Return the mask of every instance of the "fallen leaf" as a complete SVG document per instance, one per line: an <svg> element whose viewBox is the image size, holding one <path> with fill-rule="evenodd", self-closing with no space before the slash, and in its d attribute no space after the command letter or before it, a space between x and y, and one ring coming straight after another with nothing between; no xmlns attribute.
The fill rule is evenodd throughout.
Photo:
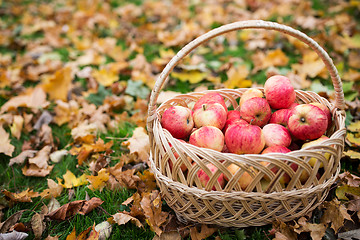
<svg viewBox="0 0 360 240"><path fill-rule="evenodd" d="M156 235L154 236L153 240L181 240L182 238L179 232L175 231L170 231L172 232L162 232L160 236Z"/></svg>
<svg viewBox="0 0 360 240"><path fill-rule="evenodd" d="M50 236L50 235L46 237L45 240L57 240L60 238L57 236Z"/></svg>
<svg viewBox="0 0 360 240"><path fill-rule="evenodd" d="M43 169L47 169L49 165L48 164L49 155L52 148L53 147L46 145L48 146L43 147L40 151L38 151L35 157L31 158L29 158L28 162L37 166L38 168Z"/></svg>
<svg viewBox="0 0 360 240"><path fill-rule="evenodd" d="M356 230L351 230L346 232L338 233L338 238L340 239L347 240L351 240L358 239L358 238L360 235L360 229L354 229Z"/></svg>
<svg viewBox="0 0 360 240"><path fill-rule="evenodd" d="M42 113L34 125L33 129L40 130L43 125L47 125L52 122L53 117L50 113L50 112L45 110L45 111L42 112Z"/></svg>
<svg viewBox="0 0 360 240"><path fill-rule="evenodd" d="M63 188L63 186L57 183L53 180L51 179L47 179L48 189L43 190L43 192L39 195L44 198L55 198L61 195Z"/></svg>
<svg viewBox="0 0 360 240"><path fill-rule="evenodd" d="M15 148L10 142L9 135L4 129L0 123L0 153L4 153L5 155L12 156L12 154L15 149Z"/></svg>
<svg viewBox="0 0 360 240"><path fill-rule="evenodd" d="M239 66L233 66L228 70L226 74L227 74L228 80L224 82L224 86L227 88L232 88L230 89L239 88L246 88L251 87L252 83L252 81L247 79L248 75L249 75L249 71L245 65L241 65Z"/></svg>
<svg viewBox="0 0 360 240"><path fill-rule="evenodd" d="M360 138L359 133L355 133L355 134L348 132L347 132L346 136L346 140L350 142L353 146L360 147Z"/></svg>
<svg viewBox="0 0 360 240"><path fill-rule="evenodd" d="M323 62L316 53L317 52L311 51L307 51L303 56L302 63L296 63L291 65L291 67L295 72L301 76L303 80L306 80L306 77L309 77L314 78L318 76L325 78L327 77L327 72L325 66Z"/></svg>
<svg viewBox="0 0 360 240"><path fill-rule="evenodd" d="M205 239L210 236L214 234L218 229L217 228L213 228L206 226L208 225L203 224L202 223L200 232L199 233L196 227L192 227L190 230L190 233L191 239L196 240L200 240Z"/></svg>
<svg viewBox="0 0 360 240"><path fill-rule="evenodd" d="M59 99L63 101L67 101L67 99L68 93L71 87L72 75L72 71L70 67L65 67L61 69L60 69L53 74L45 78L44 78L42 87L47 94L48 92L50 100L55 100Z"/></svg>
<svg viewBox="0 0 360 240"><path fill-rule="evenodd" d="M52 197L49 202L47 206L48 208L48 212L52 212L56 210L61 207L59 202L53 197Z"/></svg>
<svg viewBox="0 0 360 240"><path fill-rule="evenodd" d="M156 189L156 182L154 174L148 169L147 169L143 171L143 173L138 172L137 176L138 175L143 184L139 186L138 187L138 191L141 192L151 192L151 191Z"/></svg>
<svg viewBox="0 0 360 240"><path fill-rule="evenodd" d="M76 240L76 233L75 226L72 231L66 238L66 240Z"/></svg>
<svg viewBox="0 0 360 240"><path fill-rule="evenodd" d="M26 107L32 109L33 112L37 112L39 109L44 108L50 103L46 101L46 94L42 88L41 87L37 87L33 89L27 89L26 93L25 94L13 97L11 99L1 106L1 110L0 113L2 113L8 111L16 110L20 107Z"/></svg>
<svg viewBox="0 0 360 240"><path fill-rule="evenodd" d="M142 127L137 127L133 132L133 133L132 137L128 140L123 142L122 145L127 147L130 151L130 154L136 154L139 159L144 162L147 162L149 157L150 149L149 137L148 136L145 129Z"/></svg>
<svg viewBox="0 0 360 240"><path fill-rule="evenodd" d="M86 121L85 121L81 123L76 127L71 129L71 134L74 140L85 137L89 135L91 135L95 136L98 132L98 128L96 124L94 123L90 123L90 124Z"/></svg>
<svg viewBox="0 0 360 240"><path fill-rule="evenodd" d="M344 172L340 174L339 173L339 178L346 184L352 187L359 187L360 185L360 177L357 176L350 173L351 172L346 171Z"/></svg>
<svg viewBox="0 0 360 240"><path fill-rule="evenodd" d="M44 216L40 214L36 213L32 216L31 221L31 227L33 231L35 238L36 239L40 239L44 230L45 230L45 222L43 222L44 218Z"/></svg>
<svg viewBox="0 0 360 240"><path fill-rule="evenodd" d="M17 223L18 221L21 217L24 211L26 211L27 210L22 210L17 212L16 212L13 214L3 222L0 225L0 233L2 233L2 234L6 232L10 229L10 227Z"/></svg>
<svg viewBox="0 0 360 240"><path fill-rule="evenodd" d="M351 221L351 217L347 212L345 206L341 204L338 200L335 199L330 202L324 202L322 206L324 212L321 218L321 223L323 223L326 225L330 223L331 224L331 228L334 229L335 233L337 233L340 228L344 225L344 220L347 219Z"/></svg>
<svg viewBox="0 0 360 240"><path fill-rule="evenodd" d="M28 234L23 232L18 232L14 230L10 233L0 233L0 239L5 240L22 240L27 238L28 236Z"/></svg>
<svg viewBox="0 0 360 240"><path fill-rule="evenodd" d="M18 139L20 138L22 129L23 129L24 119L21 115L15 115L13 118L13 122L11 126L10 125L10 129L12 136L13 136Z"/></svg>
<svg viewBox="0 0 360 240"><path fill-rule="evenodd" d="M99 232L95 230L95 223L92 227L92 231L90 233L89 238L88 236L87 240L98 240L99 238Z"/></svg>
<svg viewBox="0 0 360 240"><path fill-rule="evenodd" d="M70 127L74 125L76 123L76 119L78 115L79 110L79 106L78 102L74 100L70 100L69 102L65 102L61 100L56 100L56 105L54 109L55 115L53 118L53 120L56 124L60 126L66 123L69 123Z"/></svg>
<svg viewBox="0 0 360 240"><path fill-rule="evenodd" d="M360 121L355 121L357 122L352 122L347 126L347 130L352 131L350 132L355 132L355 133L360 131Z"/></svg>
<svg viewBox="0 0 360 240"><path fill-rule="evenodd" d="M98 190L102 191L105 186L106 183L109 179L109 174L107 170L103 168L99 171L97 176L86 176L87 180L90 182L89 189L93 190Z"/></svg>
<svg viewBox="0 0 360 240"><path fill-rule="evenodd" d="M116 223L121 226L129 222L129 221L136 225L137 227L142 228L143 228L143 226L141 222L136 218L131 216L128 212L124 211L122 212L117 213L113 215L112 215L110 220L115 223Z"/></svg>
<svg viewBox="0 0 360 240"><path fill-rule="evenodd" d="M65 188L71 188L76 187L87 184L89 182L86 180L86 176L85 174L81 175L78 179L70 170L66 170L68 171L63 175L64 183L65 184L63 184L61 179L58 179L59 184L63 186Z"/></svg>
<svg viewBox="0 0 360 240"><path fill-rule="evenodd" d="M191 84L199 83L200 82L206 78L208 74L207 72L202 72L198 70L183 70L180 72L172 72L170 76L178 79L183 82L189 81L188 82Z"/></svg>
<svg viewBox="0 0 360 240"><path fill-rule="evenodd" d="M22 152L17 156L15 157L10 159L9 166L11 166L16 163L17 164L23 164L27 158L31 158L35 156L35 154L39 151L35 150L26 150Z"/></svg>
<svg viewBox="0 0 360 240"><path fill-rule="evenodd" d="M104 240L109 238L111 234L112 230L112 226L108 221L104 221L96 225L94 229L99 233L99 235L98 239L100 240Z"/></svg>
<svg viewBox="0 0 360 240"><path fill-rule="evenodd" d="M106 87L110 86L115 82L119 80L119 77L117 72L112 72L107 69L103 68L99 70L94 70L92 71L92 75L96 80L99 83Z"/></svg>
<svg viewBox="0 0 360 240"><path fill-rule="evenodd" d="M311 236L313 240L321 240L325 234L325 232L327 228L324 224L315 224L307 222L307 220L305 217L301 217L301 218L297 220L297 222L299 226L299 228L296 228L293 230L299 234L303 232L310 232L310 236Z"/></svg>
<svg viewBox="0 0 360 240"><path fill-rule="evenodd" d="M83 231L77 236L76 240L86 240L87 238L87 236L90 231L92 227L89 227Z"/></svg>
<svg viewBox="0 0 360 240"><path fill-rule="evenodd" d="M104 201L103 202L100 198L94 197L84 203L81 210L80 209L79 214L84 215L88 214L90 212L97 207L101 205Z"/></svg>
<svg viewBox="0 0 360 240"><path fill-rule="evenodd" d="M22 168L22 171L23 175L28 176L40 177L44 177L48 175L49 175L52 170L54 166L49 166L45 169L43 168L39 168L37 165L33 164L28 164Z"/></svg>
<svg viewBox="0 0 360 240"><path fill-rule="evenodd" d="M33 190L29 190L29 188L27 188L27 189L19 193L13 193L6 190L2 190L2 193L7 197L13 202L32 202L32 198L40 196L38 192L34 192Z"/></svg>
<svg viewBox="0 0 360 240"><path fill-rule="evenodd" d="M355 195L360 197L360 187L355 187L347 185L345 185L338 187L336 190L336 195L339 200L343 200L347 201L349 200L346 196L347 192L349 194Z"/></svg>
<svg viewBox="0 0 360 240"><path fill-rule="evenodd" d="M60 150L59 150L52 152L49 156L50 160L54 163L58 163L68 154L68 150L64 149Z"/></svg>

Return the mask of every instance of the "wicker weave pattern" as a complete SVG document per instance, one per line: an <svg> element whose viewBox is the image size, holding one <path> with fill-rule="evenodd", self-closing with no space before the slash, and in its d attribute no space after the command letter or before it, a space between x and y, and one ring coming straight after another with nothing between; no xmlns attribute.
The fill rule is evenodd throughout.
<svg viewBox="0 0 360 240"><path fill-rule="evenodd" d="M149 107L148 129L150 138L151 150L151 168L154 173L163 197L169 206L174 209L180 220L237 227L256 226L268 224L277 219L288 221L304 215L318 206L326 197L339 172L339 164L344 144L345 128L344 103L341 82L336 70L326 52L313 41L300 32L278 24L259 21L247 21L226 25L201 36L184 47L168 64L156 83L151 96ZM333 117L333 124L327 132L328 139L320 144L285 154L273 153L264 155L254 154L239 155L228 153L221 153L210 149L200 148L174 139L168 131L162 128L160 120L164 110L173 105L189 106L207 92L197 92L180 95L163 103L157 109L154 103L170 72L177 63L193 49L206 40L223 33L248 27L257 28L274 29L295 36L309 45L321 56L331 75L336 93L336 104L332 104L314 92L304 91L296 91L296 101L302 103L319 102L329 107ZM241 96L247 89L220 89L215 91L223 96L228 106L238 110L238 103ZM200 168L210 177L207 185L203 188L197 175ZM239 179L245 174L250 175L253 181L244 189L240 188ZM289 175L291 180L284 188L278 180L285 174ZM216 179L222 174L229 180L223 189ZM238 165L239 169L233 176L226 168L232 164ZM219 169L213 174L207 167L208 162L214 165ZM308 163L311 158L317 158L314 167ZM308 180L301 182L301 174L307 174ZM294 163L298 165L296 172L290 166ZM268 186L263 186L264 179L270 180ZM270 169L275 168L279 169L276 174ZM325 158L325 154L330 155L329 159ZM185 167L187 171L181 171Z"/></svg>

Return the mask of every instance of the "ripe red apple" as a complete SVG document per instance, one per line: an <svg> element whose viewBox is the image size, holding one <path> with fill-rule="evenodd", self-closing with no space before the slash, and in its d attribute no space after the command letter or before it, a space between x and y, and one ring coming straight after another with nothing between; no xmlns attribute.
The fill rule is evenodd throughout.
<svg viewBox="0 0 360 240"><path fill-rule="evenodd" d="M219 93L215 92L209 92L200 97L198 101L197 100L193 108L194 113L196 109L201 108L203 104L220 103L224 108L226 112L228 111L224 99Z"/></svg>
<svg viewBox="0 0 360 240"><path fill-rule="evenodd" d="M236 110L230 110L232 111L228 111L227 114L227 120L232 119L240 119L240 111Z"/></svg>
<svg viewBox="0 0 360 240"><path fill-rule="evenodd" d="M324 134L327 128L328 124L327 117L323 110L313 105L309 104L302 104L297 106L293 109L288 121L288 127L292 135L297 138L303 140L313 140L318 138Z"/></svg>
<svg viewBox="0 0 360 240"><path fill-rule="evenodd" d="M264 90L266 99L271 107L271 108L276 109L288 108L294 101L296 97L296 94L292 85L291 84L290 80L286 77L281 75L276 75L267 79L264 85Z"/></svg>
<svg viewBox="0 0 360 240"><path fill-rule="evenodd" d="M322 111L323 110L327 117L328 121L328 129L331 126L332 122L332 116L328 107L318 102L313 102L309 104L319 107Z"/></svg>
<svg viewBox="0 0 360 240"><path fill-rule="evenodd" d="M275 146L271 146L264 149L261 154L272 153L286 153L291 152L291 150L287 148L288 147L273 145Z"/></svg>
<svg viewBox="0 0 360 240"><path fill-rule="evenodd" d="M243 103L240 109L241 117L243 119L252 124L252 125L256 125L261 127L268 123L269 120L271 116L271 109L268 103L264 98L255 97L250 99L249 99Z"/></svg>
<svg viewBox="0 0 360 240"><path fill-rule="evenodd" d="M288 130L283 126L279 124L270 123L270 124L265 125L262 130L265 140L265 146L269 147L278 145L279 146L283 146L288 147L291 143L291 136Z"/></svg>
<svg viewBox="0 0 360 240"><path fill-rule="evenodd" d="M221 104L217 103L212 103L210 104L203 104L201 108L199 108L194 111L193 118L195 125L196 128L199 128L203 126L213 126L218 128L221 129L224 127L227 117L227 113L223 106Z"/></svg>
<svg viewBox="0 0 360 240"><path fill-rule="evenodd" d="M272 113L271 117L269 121L269 123L274 123L279 124L287 128L287 123L292 111L291 109L280 109Z"/></svg>
<svg viewBox="0 0 360 240"><path fill-rule="evenodd" d="M225 133L229 126L234 124L237 123L248 124L245 120L241 119L237 119L233 118L232 119L228 119L225 123L225 125L222 131L224 132L222 133Z"/></svg>
<svg viewBox="0 0 360 240"><path fill-rule="evenodd" d="M164 111L164 112L161 119L161 123L162 127L166 129L171 133L174 138L184 139L188 137L194 126L194 123L191 109L181 106L172 106Z"/></svg>
<svg viewBox="0 0 360 240"><path fill-rule="evenodd" d="M305 149L304 148L316 145L321 144L321 142L326 141L324 140L330 139L326 136L324 135L319 138L315 140L307 142L302 145L301 149ZM307 162L313 167L314 167L317 160L317 159L313 157ZM325 153L324 156L327 160L329 160L331 155L329 154L331 153ZM323 167L323 163L321 161L320 166L321 167Z"/></svg>
<svg viewBox="0 0 360 240"><path fill-rule="evenodd" d="M240 177L238 182L242 190L245 190L250 183L251 183L253 179L249 173L248 172L244 172ZM227 167L227 168L229 172L233 175L237 174L236 173L240 168L239 166L235 164L232 164ZM231 180L224 175L225 180L227 181Z"/></svg>
<svg viewBox="0 0 360 240"><path fill-rule="evenodd" d="M215 150L221 152L224 147L224 135L221 130L215 127L211 126L205 126L196 130L191 134L189 139L189 143L199 147L207 148Z"/></svg>
<svg viewBox="0 0 360 240"><path fill-rule="evenodd" d="M240 99L239 105L241 106L245 101L254 97L258 97L263 98L264 96L263 92L260 90L255 88L251 88L247 90L242 94L242 95Z"/></svg>
<svg viewBox="0 0 360 240"><path fill-rule="evenodd" d="M300 104L296 102L293 102L288 108L288 109L292 109L298 105Z"/></svg>
<svg viewBox="0 0 360 240"><path fill-rule="evenodd" d="M265 141L264 136L260 127L255 125L236 123L229 127L225 133L225 142L229 151L232 153L241 154L256 154L260 153L263 149L265 145ZM249 101L252 99L248 100Z"/></svg>
<svg viewBox="0 0 360 240"><path fill-rule="evenodd" d="M197 175L203 187L205 188L208 183L210 179L209 175L202 169L199 169L197 173ZM225 184L224 175L225 174L221 173L218 178L217 180L221 187L222 188L224 188ZM218 169L217 167L210 163L205 166L210 170L213 175ZM214 186L213 185L212 190L216 190L216 187Z"/></svg>
<svg viewBox="0 0 360 240"><path fill-rule="evenodd" d="M184 172L187 170L187 166L184 164L183 163L180 167L181 171ZM169 166L171 171L172 171L173 165L173 163L171 159L169 161ZM174 152L174 156L178 161L179 155L177 152ZM186 160L184 161L190 161L188 162L192 163L192 159L191 158L187 156ZM184 142L182 143L186 143L186 141L180 139L179 141ZM172 147L172 145L173 144L169 143L169 146Z"/></svg>

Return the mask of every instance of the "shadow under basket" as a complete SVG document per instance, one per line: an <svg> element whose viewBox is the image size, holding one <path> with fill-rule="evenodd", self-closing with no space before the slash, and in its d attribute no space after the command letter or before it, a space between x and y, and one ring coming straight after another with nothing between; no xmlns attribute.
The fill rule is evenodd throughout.
<svg viewBox="0 0 360 240"><path fill-rule="evenodd" d="M149 106L148 128L151 151L150 157L151 167L164 200L175 212L180 221L213 224L228 227L238 227L259 226L269 224L278 219L282 221L289 221L308 214L324 201L328 194L340 171L340 162L344 146L345 129L344 98L341 82L336 69L326 52L311 39L302 33L289 27L275 23L255 20L232 23L213 30L203 35L186 45L166 66L156 83L151 95ZM161 116L166 109L173 105L190 106L207 92L216 92L222 95L228 107L235 109L239 108L238 103L241 96L247 89L223 89L189 93L176 96L157 107L156 100L169 74L176 64L200 44L214 37L227 32L247 28L256 28L279 31L295 37L309 45L322 59L331 75L335 91L336 98L335 105L312 91L296 90L296 102L301 103L320 102L328 107L332 114L333 121L326 134L329 138L321 143L287 153L249 154L240 155L236 154L219 152L205 148L200 148L174 138L160 124ZM197 174L201 168L209 177L207 184L203 187ZM233 163L238 170L233 174L227 168ZM218 181L219 177L223 177L227 180L223 188ZM214 173L208 167L209 163L215 165L217 169ZM241 185L242 180L247 179L249 184ZM285 176L290 179L285 183L281 180Z"/></svg>

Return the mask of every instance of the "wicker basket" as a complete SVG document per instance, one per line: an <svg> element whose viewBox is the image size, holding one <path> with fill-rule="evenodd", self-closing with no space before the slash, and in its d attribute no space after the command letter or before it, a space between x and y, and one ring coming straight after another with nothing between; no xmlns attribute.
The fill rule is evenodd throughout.
<svg viewBox="0 0 360 240"><path fill-rule="evenodd" d="M255 20L237 22L222 26L202 35L185 46L169 62L159 77L152 92L149 105L147 126L149 134L151 147L151 168L154 173L163 197L169 206L176 212L178 219L184 222L190 221L198 223L213 224L228 227L241 227L267 225L277 219L284 221L289 221L304 215L311 211L324 201L337 177L339 172L339 164L344 145L345 128L344 99L341 80L336 69L327 53L313 40L304 34L287 26L271 22ZM173 105L181 105L186 106L200 98L205 92L197 92L180 95L163 103L157 108L156 101L160 91L166 82L171 71L184 57L202 43L219 35L232 31L249 28L258 29L275 30L293 36L310 46L322 59L330 73L336 96L336 100L334 105L314 92L308 91L296 91L296 101L303 103L319 102L329 107L333 117L333 126L326 132L329 139L318 145L284 154L274 153L264 155L254 154L239 155L235 154L218 152L210 149L200 148L173 138L170 133L161 126L160 121L163 111ZM237 109L239 99L246 89L220 89L215 91L223 96L227 105ZM202 169L211 177L206 187L202 187L197 175L198 169ZM246 189L241 190L238 181L243 174L249 174L253 179ZM282 174L288 174L292 180L284 187L278 182ZM229 180L224 188L220 186L216 179L223 173ZM236 164L241 168L234 176L226 168L231 164ZM302 183L299 178L304 171L310 176L307 181ZM213 174L206 166L209 162L219 169ZM313 168L308 162L310 158L316 158L316 163ZM264 178L270 179L270 183L265 187L261 185ZM295 172L290 166L293 162L299 165ZM275 174L269 169L276 167L280 170ZM187 171L181 171L182 164L186 166ZM261 162L267 162L271 164L265 167ZM325 153L330 154L330 159L325 158ZM316 177L320 172L321 178ZM322 162L324 167L319 168ZM187 159L191 158L193 164Z"/></svg>

